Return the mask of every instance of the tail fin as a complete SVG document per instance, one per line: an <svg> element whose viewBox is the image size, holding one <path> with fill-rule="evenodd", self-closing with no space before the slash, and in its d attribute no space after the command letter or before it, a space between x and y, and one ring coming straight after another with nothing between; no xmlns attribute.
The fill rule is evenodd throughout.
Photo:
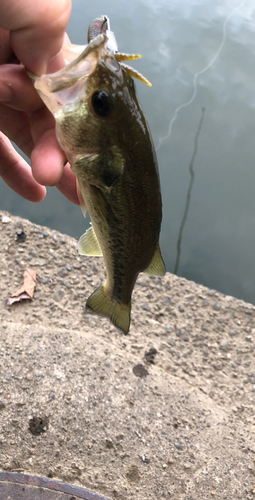
<svg viewBox="0 0 255 500"><path fill-rule="evenodd" d="M86 309L91 312L105 317L109 318L113 325L120 329L122 333L127 334L129 330L130 323L131 301L127 304L120 304L110 298L107 294L105 290L105 285L102 285L98 288L91 294L86 303Z"/></svg>

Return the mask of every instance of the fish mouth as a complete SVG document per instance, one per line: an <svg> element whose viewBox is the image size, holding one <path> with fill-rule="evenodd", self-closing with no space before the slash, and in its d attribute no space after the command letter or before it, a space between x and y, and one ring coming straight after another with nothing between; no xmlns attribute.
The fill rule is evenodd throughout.
<svg viewBox="0 0 255 500"><path fill-rule="evenodd" d="M90 42L80 54L63 68L56 72L51 74L44 74L39 77L28 71L28 75L32 79L34 86L45 104L55 117L59 115L59 110L69 104L74 100L73 98L74 94L76 98L84 93L84 82L92 73L96 67L99 61L107 51L107 47L108 37L104 34L100 34Z"/></svg>

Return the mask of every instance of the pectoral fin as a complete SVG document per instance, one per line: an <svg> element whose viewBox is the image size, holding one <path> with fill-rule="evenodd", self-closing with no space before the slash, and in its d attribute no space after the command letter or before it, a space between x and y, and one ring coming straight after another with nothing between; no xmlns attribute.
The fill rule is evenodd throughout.
<svg viewBox="0 0 255 500"><path fill-rule="evenodd" d="M80 238L78 244L78 250L80 254L90 256L102 256L102 251L95 233L93 227L91 226Z"/></svg>
<svg viewBox="0 0 255 500"><path fill-rule="evenodd" d="M73 170L79 178L79 172L82 171L83 175L86 174L86 179L87 183L97 187L102 190L108 193L117 186L123 174L125 168L126 160L122 150L117 146L113 145L101 152L96 152L89 154L77 155L72 165Z"/></svg>
<svg viewBox="0 0 255 500"><path fill-rule="evenodd" d="M145 273L152 275L163 276L165 273L166 272L165 265L162 258L160 249L158 245L151 262L147 269L144 270Z"/></svg>

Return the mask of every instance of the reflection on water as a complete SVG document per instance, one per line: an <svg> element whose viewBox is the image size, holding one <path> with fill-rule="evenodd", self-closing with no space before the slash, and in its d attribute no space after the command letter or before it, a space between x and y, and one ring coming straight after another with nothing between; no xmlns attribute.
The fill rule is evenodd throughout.
<svg viewBox="0 0 255 500"><path fill-rule="evenodd" d="M136 83L141 104L151 129L156 146L161 145L157 153L161 179L164 213L161 237L161 246L167 270L173 272L178 263L178 274L211 287L255 303L255 202L254 198L255 172L254 164L255 104L254 56L255 48L255 5L253 0L157 0L129 0L128 7L124 0L105 2L101 0L86 2L82 0L73 0L73 8L68 33L74 43L83 44L86 39L88 26L91 20L102 14L108 14L121 52L142 53L145 58L133 63L136 68L154 84L151 89L140 82ZM18 197L0 181L1 208L78 237L83 233L89 222L84 220L78 208L72 205L54 188L50 189L45 201L38 205L34 205ZM182 223L184 206L191 180L190 173L187 167L194 152L194 139L201 116L201 108L206 108L206 118L200 131L199 144L195 160L196 181L192 186L192 202L188 207L188 216L181 234L181 258L176 263L176 249ZM174 125L170 123L179 107Z"/></svg>
<svg viewBox="0 0 255 500"><path fill-rule="evenodd" d="M170 121L167 134L165 137L159 138L159 143L157 147L156 146L156 151L158 151L163 142L168 140L171 135L173 125L178 116L179 111L184 108L190 105L195 100L197 93L198 87L197 85L198 77L204 74L207 70L211 68L218 58L225 44L226 40L226 35L227 37L226 31L228 23L235 13L242 7L243 7L247 0L242 0L242 2L235 7L228 16L224 22L223 27L223 31L222 40L218 49L208 64L203 68L195 73L193 79L193 92L191 97L185 102L177 107L174 112L172 119Z"/></svg>
<svg viewBox="0 0 255 500"><path fill-rule="evenodd" d="M194 162L196 157L198 146L198 141L202 126L204 118L205 108L202 108L201 118L200 119L194 142L194 148L191 160L189 167L190 177L190 182L187 193L186 201L183 218L182 219L177 242L177 254L176 261L174 269L174 274L178 274L178 271L181 254L181 247L183 232L187 218L189 210L192 189L195 177L194 168Z"/></svg>

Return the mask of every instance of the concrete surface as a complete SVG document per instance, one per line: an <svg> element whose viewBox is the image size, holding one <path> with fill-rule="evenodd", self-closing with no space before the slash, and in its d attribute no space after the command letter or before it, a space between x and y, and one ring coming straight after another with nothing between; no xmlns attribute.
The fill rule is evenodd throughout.
<svg viewBox="0 0 255 500"><path fill-rule="evenodd" d="M85 299L104 279L103 259L78 256L77 241L47 228L43 228L4 212L0 212L1 301L0 306L1 327L0 342L0 469L47 476L85 487L113 499L128 500L166 499L183 500L228 499L255 499L255 306L167 273L163 279L140 274L133 295L131 332L125 338L105 319L84 314ZM37 283L34 298L6 307L7 297L22 285L24 268L36 269Z"/></svg>

